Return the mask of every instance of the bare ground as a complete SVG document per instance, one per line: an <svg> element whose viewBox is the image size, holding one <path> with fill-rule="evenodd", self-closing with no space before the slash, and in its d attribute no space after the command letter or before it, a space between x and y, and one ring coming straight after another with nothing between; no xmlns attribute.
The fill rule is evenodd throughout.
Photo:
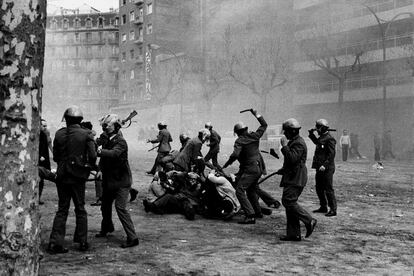
<svg viewBox="0 0 414 276"><path fill-rule="evenodd" d="M338 216L333 218L317 215L318 223L313 235L301 242L281 242L278 237L284 234L286 221L283 206L271 215L257 221L255 225L240 226L235 219L228 222L209 220L199 217L194 221L188 221L181 215L158 215L145 213L142 204L150 179L144 172L149 169L155 157L153 152L149 153L145 150L133 149L129 155L135 183L139 188L138 200L128 206L140 240L139 247L124 249L118 247L126 236L114 212L116 231L107 239L98 239L93 236L99 231L101 217L99 207L90 206L95 194L93 182L87 184L87 209L89 216L89 241L92 249L85 253L79 252L72 242L74 227L74 215L72 210L68 219L66 243L71 252L63 255L51 255L45 252L41 264L39 275L353 275L414 275L414 164L394 161L385 163L382 171L372 168L373 161L362 161L338 162L334 180L338 205ZM41 206L42 220L42 250L46 248L57 203L57 194L53 183L46 183L44 195L45 205ZM309 182L300 199L300 203L309 211L318 207L314 186L314 172L309 169ZM280 199L279 177L275 176L262 184L264 188ZM275 171L281 164L279 160L267 159L269 172Z"/></svg>

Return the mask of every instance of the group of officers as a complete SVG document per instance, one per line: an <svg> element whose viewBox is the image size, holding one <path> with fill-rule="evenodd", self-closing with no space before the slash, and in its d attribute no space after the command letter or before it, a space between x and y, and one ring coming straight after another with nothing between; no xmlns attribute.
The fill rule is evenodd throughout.
<svg viewBox="0 0 414 276"><path fill-rule="evenodd" d="M112 218L112 206L114 202L116 211L127 236L126 241L120 246L124 248L138 245L139 241L132 221L126 207L132 180L132 176L128 161L128 146L120 131L123 122L114 114L110 114L100 119L103 132L98 139L94 138L92 131L81 126L82 112L77 106L71 106L64 113L65 127L56 132L53 144L53 159L57 163L56 180L59 202L50 237L48 249L49 253L65 253L69 250L63 246L67 218L71 199L75 205L76 225L73 242L79 243L79 250L86 251L89 247L87 240L87 214L85 208L85 184L91 170L97 171L96 177L102 180L102 220L100 232L95 236L102 239L115 230ZM157 143L158 153L153 167L147 174L154 174L159 171L172 170L189 173L201 159L208 164L211 158L213 169L222 171L238 160L239 166L234 183L237 198L245 215L239 224L254 224L257 218L263 217L262 210L258 202L258 194L263 193L258 184L260 179L266 172L265 164L259 148L260 140L267 128L266 120L254 109L250 109L251 114L256 117L260 125L256 131L248 131L248 127L242 122L235 124L234 132L237 137L234 143L234 150L222 168L218 163L220 136L212 127L212 123L206 123L205 129L200 130L197 136L191 139L183 135L179 135L182 148L178 151L172 151L170 144L172 139L165 123L158 123L159 132L157 138L146 140L150 143ZM277 172L281 177L280 185L283 189L282 203L285 208L287 221L286 234L279 238L283 241L301 241L300 220L305 224L307 238L314 232L317 221L303 208L297 202L307 182L308 176L306 165L307 149L306 143L299 133L301 126L296 119L292 118L285 121L282 126L281 151L284 157L283 166ZM309 130L309 137L316 146L312 167L315 171L316 191L319 199L320 207L312 212L323 213L328 217L336 216L336 201L332 182L335 169L334 161L336 141L330 134L328 122L324 119L318 119L314 128ZM210 148L208 153L204 158L200 152L205 141ZM100 157L99 164L95 165L98 156ZM275 208L280 207L275 203Z"/></svg>

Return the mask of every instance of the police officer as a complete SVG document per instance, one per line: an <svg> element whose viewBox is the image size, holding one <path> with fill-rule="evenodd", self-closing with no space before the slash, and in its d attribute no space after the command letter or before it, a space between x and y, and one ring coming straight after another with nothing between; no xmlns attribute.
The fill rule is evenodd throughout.
<svg viewBox="0 0 414 276"><path fill-rule="evenodd" d="M75 206L76 226L74 236L74 242L80 243L79 250L86 251L89 247L87 241L87 213L84 206L85 202L85 184L90 172L90 168L96 161L96 150L93 136L91 131L80 126L83 116L82 111L76 106L70 106L64 113L64 119L66 122L66 128L61 128L56 132L53 144L53 158L57 165L57 176L56 183L58 195L58 208L53 223L48 250L51 254L58 253L65 253L69 250L63 247L67 219L71 198Z"/></svg>
<svg viewBox="0 0 414 276"><path fill-rule="evenodd" d="M208 146L210 148L204 159L205 162L208 162L211 158L213 166L217 169L220 170L222 169L218 163L218 154L220 150L220 146L221 138L219 134L214 130L211 122L207 122L205 123L205 127L210 133L210 137Z"/></svg>
<svg viewBox="0 0 414 276"><path fill-rule="evenodd" d="M315 178L316 186L316 192L320 203L320 207L312 212L317 213L326 213L325 215L329 217L337 215L337 205L333 187L333 175L335 171L335 164L334 160L336 151L335 152L336 141L330 134L328 121L324 119L318 119L316 122L315 129L309 129L309 137L316 146L314 157L313 156L312 168L316 170ZM320 137L317 138L314 133L316 131ZM329 213L327 206L330 208Z"/></svg>
<svg viewBox="0 0 414 276"><path fill-rule="evenodd" d="M245 213L245 217L244 220L237 222L241 224L255 224L255 217L262 217L263 215L259 204L257 195L258 181L265 169L265 165L261 156L259 149L260 138L262 137L267 128L267 123L261 115L257 114L257 110L251 109L251 113L256 117L260 124L259 128L254 132L248 132L248 127L241 122L234 125L234 132L238 137L234 144L234 150L228 160L223 167L223 169L231 165L234 161L238 160L240 165L236 181L236 195Z"/></svg>
<svg viewBox="0 0 414 276"><path fill-rule="evenodd" d="M290 118L283 123L282 128L284 136L282 137L280 142L282 147L281 151L284 156L283 166L277 173L282 175L280 186L283 187L282 203L285 208L287 221L286 236L279 237L281 241L301 241L300 220L304 223L307 230L305 237L309 237L312 233L317 222L310 214L297 203L298 199L302 192L307 182L307 170L306 165L307 151L307 147L305 142L299 134L299 131L301 127L298 121L294 118Z"/></svg>
<svg viewBox="0 0 414 276"><path fill-rule="evenodd" d="M152 140L150 139L147 140L147 143L153 143L151 144L159 143L157 152L158 152L156 159L153 166L151 170L147 172L147 174L154 175L156 171L160 170L161 169L160 162L162 158L168 155L171 150L171 145L169 143L173 141L172 137L170 133L167 129L167 124L164 122L159 122L158 125L159 132L156 138Z"/></svg>
<svg viewBox="0 0 414 276"><path fill-rule="evenodd" d="M116 114L110 114L105 117L102 122L102 127L108 138L107 142L98 147L97 153L100 158L99 166L100 170L97 174L97 178L101 178L103 191L101 208L102 216L101 230L95 237L106 237L107 234L114 231L114 227L112 219L112 205L115 200L115 208L119 219L127 235L127 241L120 246L124 248L135 246L139 244L133 223L126 207L127 200L132 182L132 176L128 161L128 147L124 138L118 133L121 127L121 121Z"/></svg>

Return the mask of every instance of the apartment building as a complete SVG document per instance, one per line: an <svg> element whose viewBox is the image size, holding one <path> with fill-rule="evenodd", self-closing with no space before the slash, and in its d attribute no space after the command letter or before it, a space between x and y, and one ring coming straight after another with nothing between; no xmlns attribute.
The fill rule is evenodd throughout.
<svg viewBox="0 0 414 276"><path fill-rule="evenodd" d="M413 121L414 113L413 64L414 0L398 0L336 1L316 0L294 1L294 12L296 16L295 37L298 47L293 68L296 75L296 91L293 101L295 108L305 125L311 126L314 120L320 117L324 117L331 121L333 128L338 128L339 133L345 128L359 135L364 155L371 156L373 152L372 136L376 132L393 131L395 150L400 157L406 157L408 151L413 149L414 129Z"/></svg>
<svg viewBox="0 0 414 276"><path fill-rule="evenodd" d="M137 108L144 107L154 104L153 90L151 86L151 76L153 63L155 62L155 57L162 54L172 56L172 57L184 54L188 55L192 50L192 45L190 37L193 29L197 27L191 21L194 19L192 13L197 5L197 1L184 0L180 1L160 0L120 0L119 5L119 29L120 35L119 39L120 51L120 86L121 100L118 110L127 109L131 107Z"/></svg>
<svg viewBox="0 0 414 276"><path fill-rule="evenodd" d="M117 11L113 11L101 13L94 11L83 13L78 10L62 10L61 14L48 16L46 31L46 48L45 52L43 102L43 116L53 125L57 126L61 118L57 118L55 114L62 114L66 107L73 104L80 106L84 113L85 120L90 120L96 125L98 117L103 115L109 111L110 107L117 105L120 97L118 90L119 72L119 46L118 48L119 38Z"/></svg>

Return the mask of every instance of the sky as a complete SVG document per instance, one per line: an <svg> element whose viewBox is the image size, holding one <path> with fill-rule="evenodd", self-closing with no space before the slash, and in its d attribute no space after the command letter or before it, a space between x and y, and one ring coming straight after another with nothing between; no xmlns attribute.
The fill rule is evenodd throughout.
<svg viewBox="0 0 414 276"><path fill-rule="evenodd" d="M119 0L49 0L47 1L48 7L48 14L52 13L57 10L60 10L60 7L71 9L81 8L85 9L86 7L91 6L101 11L102 12L109 11L110 8L118 8L119 4Z"/></svg>

